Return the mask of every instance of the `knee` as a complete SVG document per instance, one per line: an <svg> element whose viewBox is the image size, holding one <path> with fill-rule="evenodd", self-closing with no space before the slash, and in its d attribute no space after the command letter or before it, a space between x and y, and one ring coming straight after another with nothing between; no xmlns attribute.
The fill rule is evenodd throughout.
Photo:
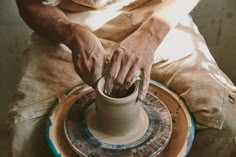
<svg viewBox="0 0 236 157"><path fill-rule="evenodd" d="M218 136L210 135L201 135L197 134L195 137L191 150L188 156L191 157L200 157L198 156L205 157L213 156L216 157L235 157L236 151L236 138L234 137L229 137L217 135Z"/></svg>
<svg viewBox="0 0 236 157"><path fill-rule="evenodd" d="M210 128L210 127L204 129L198 130L197 130L195 138L189 156L192 157L200 157L198 156L205 157L211 156L218 157L226 156L229 157L234 157L236 153L236 123L234 119L236 118L236 105L234 104L229 108L222 124L223 124L221 129Z"/></svg>
<svg viewBox="0 0 236 157"><path fill-rule="evenodd" d="M213 82L200 82L202 83L197 83L191 84L188 89L184 92L180 93L180 97L182 97L186 103L190 111L193 115L196 123L197 129L204 128L209 128L222 129L227 126L228 127L232 127L232 125L236 126L234 120L232 120L236 118L236 106L235 102L230 99L235 99L236 97L232 98L232 90L227 87L221 85Z"/></svg>
<svg viewBox="0 0 236 157"><path fill-rule="evenodd" d="M230 157L234 157L236 153L236 120L235 122L236 116L236 106L235 101L233 101L229 99L235 98L233 99L235 100L236 96L236 95L230 97L225 93L229 93L228 92L224 92L224 103L222 103L224 109L224 113L223 111L219 109L223 108L219 106L212 107L215 105L213 104L208 104L210 107L210 109L215 108L220 111L219 112L219 116L224 118L222 119L221 120L221 127L212 127L207 123L199 123L196 119L197 128L196 135L193 144L192 149L189 155L191 157L197 157L199 156L206 157L214 155L216 157L220 157L225 156ZM207 119L207 117L204 112L199 112L197 116L195 115L196 118L200 118L202 120ZM205 126L203 127L198 127L200 126ZM196 117L199 116L201 117Z"/></svg>

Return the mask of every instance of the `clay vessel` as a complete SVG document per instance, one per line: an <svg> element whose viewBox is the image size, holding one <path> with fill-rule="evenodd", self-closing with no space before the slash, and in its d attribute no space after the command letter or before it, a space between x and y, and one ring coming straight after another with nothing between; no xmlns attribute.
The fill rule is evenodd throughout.
<svg viewBox="0 0 236 157"><path fill-rule="evenodd" d="M138 92L138 83L134 84L134 88L132 93L128 95L128 96L120 98L113 98L108 96L103 92L104 90L105 79L103 78L98 82L96 94L96 99L95 103L96 107L96 124L98 129L102 132L113 136L117 136L134 133L138 128L140 116L140 102L139 104L137 100Z"/></svg>

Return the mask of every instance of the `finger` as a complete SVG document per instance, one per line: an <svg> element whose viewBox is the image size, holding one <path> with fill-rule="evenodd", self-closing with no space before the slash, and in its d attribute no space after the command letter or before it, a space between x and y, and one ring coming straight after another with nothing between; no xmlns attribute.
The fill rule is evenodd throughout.
<svg viewBox="0 0 236 157"><path fill-rule="evenodd" d="M103 76L105 64L105 57L103 55L97 58L98 59L93 60L93 63L91 73L91 84L93 88L96 88L98 82L101 77Z"/></svg>
<svg viewBox="0 0 236 157"><path fill-rule="evenodd" d="M91 82L91 86L95 89L99 80L102 76L103 70L103 65L99 64L94 64L92 68Z"/></svg>
<svg viewBox="0 0 236 157"><path fill-rule="evenodd" d="M77 73L84 82L86 82L86 80L83 74L84 73L86 73L82 71L85 70L85 68L84 68L82 63L80 63L78 58L80 57L74 53L72 53L72 58L75 72ZM82 69L84 70L81 70Z"/></svg>
<svg viewBox="0 0 236 157"><path fill-rule="evenodd" d="M141 85L139 91L138 99L141 100L143 100L145 97L148 90L149 83L150 79L151 65L149 68L143 71L143 80Z"/></svg>
<svg viewBox="0 0 236 157"><path fill-rule="evenodd" d="M87 66L85 62L85 59L80 55L78 55L74 53L71 55L73 55L72 57L74 65L74 68L76 72L83 81L87 84L91 86L92 85L91 76L91 72L90 67Z"/></svg>
<svg viewBox="0 0 236 157"><path fill-rule="evenodd" d="M233 104L235 104L236 102L236 93L233 92L229 94L228 99L229 97L229 102Z"/></svg>
<svg viewBox="0 0 236 157"><path fill-rule="evenodd" d="M109 69L111 62L111 58L110 60L109 56L105 55L104 56L103 68L102 75L105 75Z"/></svg>
<svg viewBox="0 0 236 157"><path fill-rule="evenodd" d="M135 77L140 75L140 69L138 65L139 64L136 64L132 66L132 69L131 67L125 79L125 88L126 90L130 88L132 85L133 81L132 81Z"/></svg>
<svg viewBox="0 0 236 157"><path fill-rule="evenodd" d="M131 62L126 63L128 64L121 64L121 68L120 68L114 83L115 87L114 85L115 90L119 90L124 84L125 79L131 66Z"/></svg>
<svg viewBox="0 0 236 157"><path fill-rule="evenodd" d="M114 84L111 95L118 97L123 97L127 91L126 89L125 91L124 82L125 76L127 75L129 67L124 67L123 65L119 71L119 72L114 82Z"/></svg>
<svg viewBox="0 0 236 157"><path fill-rule="evenodd" d="M79 63L78 62L76 71L77 73L80 77L86 84L90 86L91 85L91 81L89 76L87 75L89 75L89 71L88 70L84 64Z"/></svg>
<svg viewBox="0 0 236 157"><path fill-rule="evenodd" d="M108 71L107 71L105 79L105 88L104 90L105 94L110 95L112 91L113 87L113 84L117 74L120 68L121 64L120 60L121 60L119 56L118 55L114 55L112 59L112 61Z"/></svg>

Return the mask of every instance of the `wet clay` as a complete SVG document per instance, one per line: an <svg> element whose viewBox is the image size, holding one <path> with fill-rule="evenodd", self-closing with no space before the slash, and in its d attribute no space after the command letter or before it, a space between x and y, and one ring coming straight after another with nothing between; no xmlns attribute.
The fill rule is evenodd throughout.
<svg viewBox="0 0 236 157"><path fill-rule="evenodd" d="M140 106L140 102L137 101L138 91L138 83L133 87L132 91L128 96L120 98L113 98L108 96L104 94L104 88L105 80L103 77L99 82L97 87L95 104L96 108L96 111L89 111L88 122L90 131L98 138L102 140L107 139L106 142L111 143L111 142L116 143L123 144L127 143L132 142L143 136L146 131L148 127L148 117L144 109Z"/></svg>

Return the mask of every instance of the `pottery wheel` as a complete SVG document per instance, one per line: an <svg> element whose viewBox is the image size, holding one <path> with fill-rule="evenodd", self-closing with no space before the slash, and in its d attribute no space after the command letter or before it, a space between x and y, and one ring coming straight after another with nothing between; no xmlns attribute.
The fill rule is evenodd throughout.
<svg viewBox="0 0 236 157"><path fill-rule="evenodd" d="M134 157L139 156L146 156L144 157L154 156L160 153L165 147L168 143L170 139L172 131L172 119L170 114L163 102L162 102L155 96L150 93L148 93L145 99L141 102L141 112L142 116L140 127L137 134L123 135L114 137L107 135L100 134L96 131L96 127L92 127L96 116L95 109L95 99L96 95L95 91L91 91L81 97L72 105L67 114L66 118L64 122L64 130L66 137L68 143L75 152L80 156L120 156L130 156Z"/></svg>

